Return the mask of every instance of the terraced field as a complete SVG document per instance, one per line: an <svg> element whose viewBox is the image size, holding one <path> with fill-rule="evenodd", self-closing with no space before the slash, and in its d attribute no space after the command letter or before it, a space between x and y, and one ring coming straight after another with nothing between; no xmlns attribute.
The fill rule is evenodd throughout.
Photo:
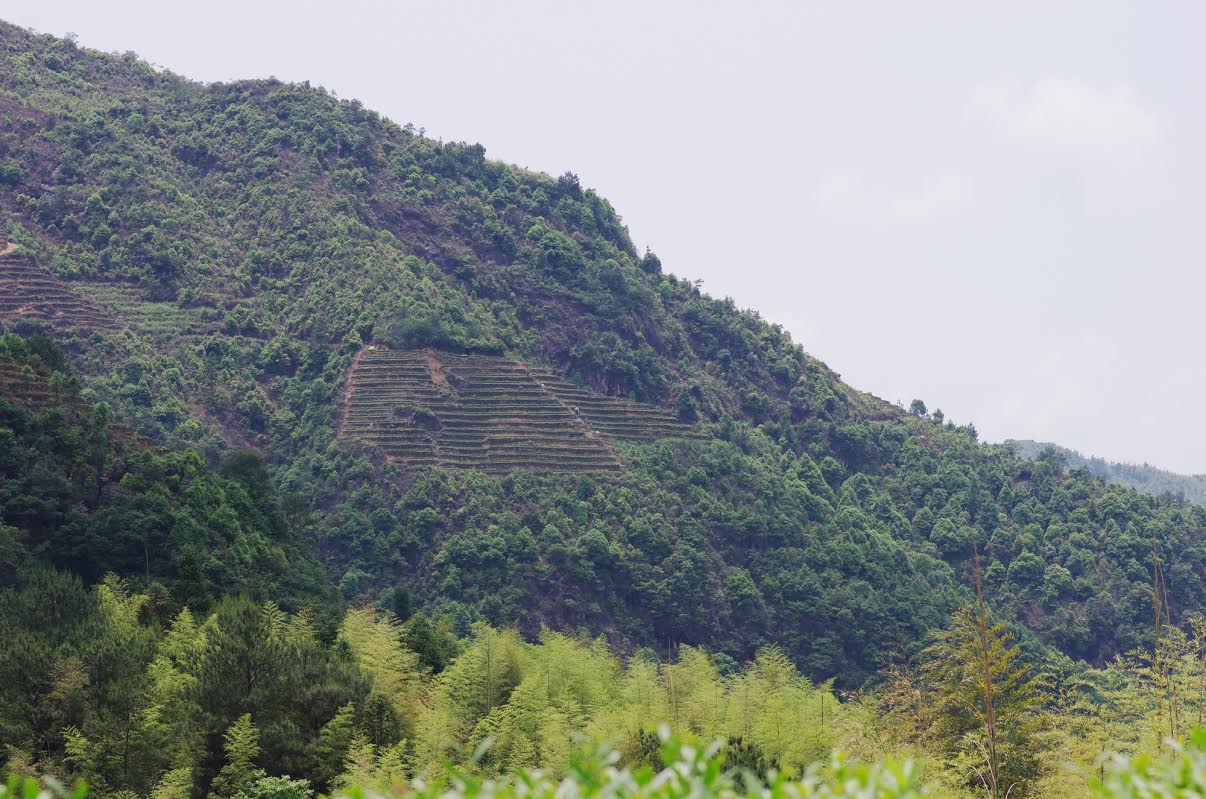
<svg viewBox="0 0 1206 799"><path fill-rule="evenodd" d="M103 311L82 291L71 283L64 282L16 251L11 250L0 256L0 321L11 323L26 321L38 321L59 329L72 330L115 330L120 326L111 316Z"/></svg>
<svg viewBox="0 0 1206 799"><path fill-rule="evenodd" d="M359 438L383 450L387 456L408 465L476 469L497 474L515 470L589 472L619 469L620 461L611 440L642 441L666 435L691 436L695 434L664 409L599 395L573 385L550 370L535 369L503 357L370 349L361 353L349 377L339 434Z"/></svg>
<svg viewBox="0 0 1206 799"><path fill-rule="evenodd" d="M583 417L591 429L623 441L639 443L662 437L698 437L693 428L679 422L671 412L662 408L597 393L572 383L559 374L549 369L532 367L529 372L538 382L577 414Z"/></svg>
<svg viewBox="0 0 1206 799"><path fill-rule="evenodd" d="M42 377L31 372L26 372L18 362L6 356L0 356L0 395L11 401L28 407L41 408L49 402L55 389ZM78 410L83 408L87 403L68 392L61 392L61 399L65 404Z"/></svg>
<svg viewBox="0 0 1206 799"><path fill-rule="evenodd" d="M171 302L155 302L147 300L135 286L115 284L90 284L88 288L90 294L102 309L136 332L155 338L173 338L186 335L194 335L204 332L199 313L194 309L181 307Z"/></svg>

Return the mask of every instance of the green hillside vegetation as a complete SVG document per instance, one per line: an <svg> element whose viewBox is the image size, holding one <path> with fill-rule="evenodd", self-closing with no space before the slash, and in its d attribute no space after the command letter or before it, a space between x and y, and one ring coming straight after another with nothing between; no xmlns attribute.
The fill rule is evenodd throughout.
<svg viewBox="0 0 1206 799"><path fill-rule="evenodd" d="M569 174L556 179L486 160L482 147L438 142L316 88L268 80L204 86L152 68L132 56L105 55L5 25L0 36L0 206L23 255L75 286L112 285L95 296L122 322L121 329L81 331L52 325L89 399L108 403L117 418L164 447L197 450L213 465L240 449L258 449L281 492L304 500L291 519L347 602L405 595L464 634L478 620L536 635L541 626L603 633L619 648L699 643L740 660L775 642L811 677L855 687L946 620L967 590L973 541L983 550L989 601L1041 643L1098 665L1148 639L1153 558L1165 558L1172 618L1202 604L1206 550L1197 543L1205 512L1170 498L1151 498L976 443L975 430L895 407L852 389L776 327L665 272L655 255L637 253L613 208ZM383 458L377 448L338 439L338 411L354 356L372 344L507 356L603 394L660 406L704 435L615 446L623 468L606 475L537 475L525 468L494 478L473 470L420 470Z"/></svg>
<svg viewBox="0 0 1206 799"><path fill-rule="evenodd" d="M936 778L968 789L979 749L974 640L993 648L1012 717L999 737L1001 778L1048 793L1063 760L1087 768L1104 748L1154 752L1198 715L1194 613L1206 604L1206 508L1108 483L1051 458L1023 459L914 402L908 411L854 390L777 327L666 272L654 253L637 253L614 208L570 174L554 179L486 159L482 146L438 142L315 87L269 80L200 85L121 56L0 24L0 209L27 279L54 288L52 313L31 304L19 280L0 280L4 364L0 369L0 509L5 637L0 728L4 759L85 777L102 793L233 798L261 768L327 790L347 768L345 740L368 738L355 761L421 774L444 754L460 762L487 736L496 744L481 770L567 763L569 731L648 752L657 716L733 745L733 757L802 770L834 746L880 745L931 764ZM484 424L480 392L512 397L526 415L554 406L601 458L576 472L544 469L555 436L519 438L512 459L482 457L471 436L513 434L531 420ZM438 362L481 365L456 404L394 396L417 385L400 364L367 381L384 353L425 351ZM732 698L769 656L793 694L751 716L731 715ZM642 730L623 722L622 685L644 669L670 700L640 699ZM810 730L812 749L789 752L747 726L763 716ZM680 706L677 664L707 650L708 693ZM591 670L589 687L552 688L552 640ZM435 417L429 459L392 445L383 430L424 428ZM989 633L967 620L976 571L998 620ZM379 631L368 655L347 637L349 619ZM462 662L487 688L446 687ZM810 714L842 697L825 729Z"/></svg>
<svg viewBox="0 0 1206 799"><path fill-rule="evenodd" d="M1113 462L1097 457L1087 457L1078 452L1054 444L1029 440L1009 440L1003 442L1020 456L1029 459L1036 459L1051 451L1070 468L1082 468L1107 482L1131 487L1142 493L1157 496L1167 494L1180 497L1189 502L1199 505L1206 505L1206 475L1185 475L1158 468L1150 465Z"/></svg>
<svg viewBox="0 0 1206 799"><path fill-rule="evenodd" d="M5 584L20 583L46 565L68 571L91 583L109 573L138 574L157 602L169 602L165 584L170 584L176 600L202 609L222 594L248 592L275 599L290 607L332 599L309 545L297 538L261 459L253 453L233 453L214 471L197 452L175 453L161 450L113 423L107 405L93 406L79 398L75 381L55 369L65 357L51 339L37 335L24 339L7 333L0 337L0 576Z"/></svg>
<svg viewBox="0 0 1206 799"><path fill-rule="evenodd" d="M780 773L764 780L738 760L737 768L718 744L708 747L696 746L671 738L662 745L663 768L614 766L608 753L577 759L571 774L561 779L543 770L517 769L497 779L483 778L467 770L453 768L423 784L393 784L383 789L353 785L334 795L356 799L372 796L426 799L475 799L482 796L503 799L551 799L569 794L587 799L739 799L784 799L846 797L876 797L880 799L917 799L953 796L950 792L924 782L915 762L887 759L871 764L836 760L830 769L815 768L796 778ZM1205 790L1206 740L1198 734L1189 747L1159 758L1114 758L1103 766L1101 778L1091 782L1089 794L1097 799L1160 799L1199 795ZM0 790L2 799L86 799L90 792L82 782L69 791L56 781L14 776ZM239 796L305 799L313 794L307 781L258 776ZM232 751L246 752L241 739L232 740ZM160 796L178 787L179 783L167 784Z"/></svg>
<svg viewBox="0 0 1206 799"><path fill-rule="evenodd" d="M813 684L776 647L762 647L746 665L684 645L666 660L645 649L621 659L603 641L543 631L536 642L479 624L462 640L421 614L402 622L390 611L351 609L328 626L309 608L288 615L272 603L227 596L202 613L153 591L135 593L130 582L110 575L89 589L65 572L42 569L30 574L23 587L0 592L0 725L7 773L85 781L98 796L256 797L286 793L295 799L352 789L408 793L412 780L438 781L450 762L475 782L538 767L550 778L578 777L593 752L614 749L619 766L647 773L661 764L658 730L664 724L701 748L718 741L714 779L734 768L763 779L841 779L841 773L872 775L880 769L844 771L830 763L833 748L866 763L888 756L910 762L909 781L934 796L1081 796L1103 773L1099 761L1108 751L1155 759L1170 752L1162 737L1184 737L1206 709L1200 686L1206 671L1206 627L1195 625L1193 638L1171 633L1155 653L1138 653L1101 671L1082 669L1059 657L1034 660L974 605L955 614L949 630L927 639L925 649L884 676L875 690L840 696L831 683ZM995 727L981 713L991 695Z"/></svg>

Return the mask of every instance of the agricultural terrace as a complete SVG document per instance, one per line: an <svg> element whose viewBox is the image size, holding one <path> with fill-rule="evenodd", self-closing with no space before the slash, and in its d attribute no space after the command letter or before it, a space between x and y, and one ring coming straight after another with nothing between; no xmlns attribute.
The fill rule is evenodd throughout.
<svg viewBox="0 0 1206 799"><path fill-rule="evenodd" d="M603 472L620 468L620 460L613 441L642 442L665 436L695 436L695 432L666 409L603 395L574 384L550 369L534 367L499 356L460 355L429 350L394 351L385 349L367 349L358 356L351 370L340 421L340 435L359 438L383 451L389 458L413 467L431 466L479 470L497 474L521 469L539 472Z"/></svg>

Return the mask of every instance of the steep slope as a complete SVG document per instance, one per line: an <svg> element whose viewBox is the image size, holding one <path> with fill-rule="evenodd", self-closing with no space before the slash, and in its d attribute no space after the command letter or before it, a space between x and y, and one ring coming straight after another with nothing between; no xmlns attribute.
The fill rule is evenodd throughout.
<svg viewBox="0 0 1206 799"><path fill-rule="evenodd" d="M0 322L19 324L23 322L42 322L51 327L69 330L114 330L118 324L94 304L84 291L59 280L48 271L36 265L14 245L8 245L0 253Z"/></svg>
<svg viewBox="0 0 1206 799"><path fill-rule="evenodd" d="M1071 468L1082 468L1110 483L1131 487L1142 493L1157 496L1170 493L1198 505L1206 505L1206 474L1180 474L1146 464L1113 462L1097 457L1088 457L1076 451L1048 442L1009 439L1005 441L1005 445L1022 457L1033 460L1042 457L1048 450L1052 451Z"/></svg>
<svg viewBox="0 0 1206 799"><path fill-rule="evenodd" d="M63 373L63 355L47 337L33 336L26 340L8 333L0 338L0 585L23 580L44 565L69 570L91 581L111 573L144 579L171 588L177 601L204 609L210 598L241 590L275 596L291 606L332 601L308 546L293 535L277 494L257 456L246 453L229 458L216 473L206 468L197 454L163 451L111 421L108 407L92 405L79 397L74 379Z"/></svg>
<svg viewBox="0 0 1206 799"><path fill-rule="evenodd" d="M555 179L487 160L481 146L436 142L313 87L262 80L204 86L152 68L131 56L110 56L4 25L0 29L0 205L11 235L38 267L88 291L122 323L116 328L58 333L91 398L106 400L127 424L167 446L195 446L214 459L248 445L263 452L282 490L307 500L299 522L346 599L357 602L399 589L463 626L480 617L535 633L541 624L600 632L629 647L701 642L741 658L762 642L777 641L812 675L855 684L939 625L967 592L973 550L983 553L990 599L999 610L1074 657L1103 661L1148 635L1152 559L1163 558L1174 614L1206 604L1206 511L1166 498L1150 498L976 443L974 431L918 416L850 388L778 328L663 271L657 256L636 252L614 209L570 174ZM428 468L350 435L338 412L370 347L441 352L524 364L564 406L578 401L579 417L616 402L695 426L698 436L627 441L621 425L597 424L620 468L581 474Z"/></svg>

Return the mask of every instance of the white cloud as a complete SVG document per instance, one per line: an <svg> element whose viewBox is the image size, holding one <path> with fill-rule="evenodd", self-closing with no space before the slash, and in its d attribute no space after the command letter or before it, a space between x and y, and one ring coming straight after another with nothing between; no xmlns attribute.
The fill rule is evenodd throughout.
<svg viewBox="0 0 1206 799"><path fill-rule="evenodd" d="M968 108L971 115L991 122L1005 137L1033 146L1075 155L1112 158L1136 155L1149 148L1158 138L1160 126L1157 115L1138 101L1129 85L1123 84L1096 85L1080 79L1046 77L1028 85L1012 79L993 80L980 84L972 93Z"/></svg>
<svg viewBox="0 0 1206 799"><path fill-rule="evenodd" d="M930 176L917 191L905 192L869 186L857 176L844 173L832 175L823 181L816 194L821 204L837 216L854 221L868 221L889 226L918 226L928 224L967 205L971 198L970 182L962 176L951 174L941 174Z"/></svg>

